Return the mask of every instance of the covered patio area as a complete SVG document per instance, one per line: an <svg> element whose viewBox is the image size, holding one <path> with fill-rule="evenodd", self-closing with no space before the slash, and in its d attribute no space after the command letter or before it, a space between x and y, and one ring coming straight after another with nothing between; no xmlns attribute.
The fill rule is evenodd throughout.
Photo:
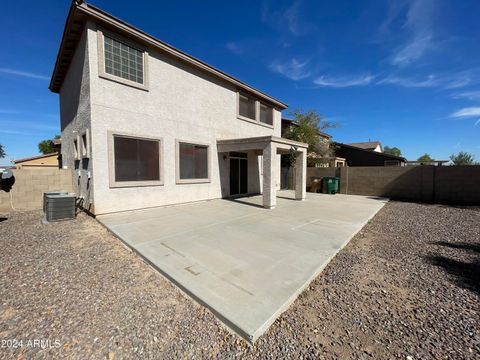
<svg viewBox="0 0 480 360"><path fill-rule="evenodd" d="M217 140L217 150L219 154L223 153L242 152L248 151L258 155L262 155L262 161L261 168L262 180L261 191L263 199L262 203L264 208L271 209L275 208L277 202L277 198L276 194L279 187L280 159L278 155L285 154L293 154L295 157L296 177L295 182L295 200L304 200L306 196L306 160L308 144L298 142L274 136L264 136L262 137L256 137L235 139Z"/></svg>

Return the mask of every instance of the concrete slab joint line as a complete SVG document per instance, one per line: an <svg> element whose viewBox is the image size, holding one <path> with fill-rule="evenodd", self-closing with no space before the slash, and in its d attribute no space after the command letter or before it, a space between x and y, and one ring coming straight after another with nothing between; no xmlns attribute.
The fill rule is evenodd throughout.
<svg viewBox="0 0 480 360"><path fill-rule="evenodd" d="M311 193L304 201L295 201L299 194L295 191L279 191L279 196L268 201L277 205L274 210L264 210L264 199L261 195L244 198L240 201L218 200L179 206L172 206L98 216L98 220L146 261L193 299L206 307L227 326L252 345L326 266L335 255L384 205L388 199L348 195L328 195ZM270 148L264 151L269 157ZM268 184L264 189L270 191Z"/></svg>

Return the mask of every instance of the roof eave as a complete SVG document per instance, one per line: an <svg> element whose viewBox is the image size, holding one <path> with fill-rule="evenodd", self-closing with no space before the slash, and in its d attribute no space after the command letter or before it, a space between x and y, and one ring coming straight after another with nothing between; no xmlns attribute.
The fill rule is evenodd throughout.
<svg viewBox="0 0 480 360"><path fill-rule="evenodd" d="M352 149L361 151L378 156L388 157L393 159L395 160L399 160L405 162L407 161L406 158L380 152L376 152L374 151L368 150L358 147L347 144L335 142L336 145L341 146Z"/></svg>
<svg viewBox="0 0 480 360"><path fill-rule="evenodd" d="M62 84L56 86L53 82L57 74L60 59L64 50L65 40L70 26L77 11L88 17L107 24L135 38L140 39L153 47L165 52L180 60L208 73L229 83L240 89L256 96L270 103L281 110L286 109L288 105L254 88L226 73L200 60L195 58L172 46L121 20L94 6L82 1L73 1L67 18L60 48L49 88L53 92L59 93Z"/></svg>

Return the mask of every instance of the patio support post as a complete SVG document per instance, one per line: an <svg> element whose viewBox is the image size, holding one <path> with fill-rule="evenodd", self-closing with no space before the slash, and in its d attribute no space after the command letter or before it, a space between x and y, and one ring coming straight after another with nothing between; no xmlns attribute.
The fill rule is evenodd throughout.
<svg viewBox="0 0 480 360"><path fill-rule="evenodd" d="M273 142L269 142L263 150L263 206L268 209L273 209L276 205L276 188L277 162L276 147Z"/></svg>
<svg viewBox="0 0 480 360"><path fill-rule="evenodd" d="M295 174L296 177L295 182L295 199L300 200L304 200L306 196L306 172L307 168L306 157L306 149L300 149L297 153L295 165L296 169Z"/></svg>

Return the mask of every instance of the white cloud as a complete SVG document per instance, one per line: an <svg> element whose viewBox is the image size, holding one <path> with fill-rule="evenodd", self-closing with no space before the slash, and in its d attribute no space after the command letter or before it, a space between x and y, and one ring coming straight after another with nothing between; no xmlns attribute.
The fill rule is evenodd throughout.
<svg viewBox="0 0 480 360"><path fill-rule="evenodd" d="M262 21L279 31L288 30L292 35L299 36L305 35L315 28L315 26L306 20L305 16L302 12L303 0L294 0L291 5L286 8L280 8L276 1L271 5L268 0L263 0L261 16Z"/></svg>
<svg viewBox="0 0 480 360"><path fill-rule="evenodd" d="M452 97L456 99L465 98L469 100L479 100L480 98L480 91L469 91L465 92L459 93L453 95Z"/></svg>
<svg viewBox="0 0 480 360"><path fill-rule="evenodd" d="M308 68L309 60L304 61L300 61L294 58L286 62L282 62L276 61L270 64L270 69L275 72L280 74L290 79L295 81L304 79L310 76L312 74Z"/></svg>
<svg viewBox="0 0 480 360"><path fill-rule="evenodd" d="M47 76L46 76L39 74L14 69L6 68L0 68L0 73L17 76L30 78L42 80L48 80L51 79Z"/></svg>
<svg viewBox="0 0 480 360"><path fill-rule="evenodd" d="M377 84L389 84L396 85L404 87L414 87L425 88L438 86L440 84L440 80L434 75L430 75L423 79L419 79L406 77L392 76L388 76L378 81Z"/></svg>
<svg viewBox="0 0 480 360"><path fill-rule="evenodd" d="M479 123L480 125L480 119L479 119L474 123L474 127L476 127Z"/></svg>
<svg viewBox="0 0 480 360"><path fill-rule="evenodd" d="M236 55L240 55L244 53L244 50L238 43L234 42L229 42L226 44L226 48L231 52Z"/></svg>
<svg viewBox="0 0 480 360"><path fill-rule="evenodd" d="M377 82L378 85L385 84L397 85L402 87L411 88L431 88L436 87L446 89L454 89L463 87L471 83L471 79L466 73L458 73L457 74L447 75L441 75L431 74L425 77L409 77L393 74L385 77Z"/></svg>
<svg viewBox="0 0 480 360"><path fill-rule="evenodd" d="M410 41L410 42L399 48L393 56L391 61L393 65L405 66L417 60L423 56L432 46L432 35L426 35L428 36L416 37Z"/></svg>
<svg viewBox="0 0 480 360"><path fill-rule="evenodd" d="M370 84L375 77L375 76L369 74L351 77L341 76L343 77L335 77L321 76L313 80L314 84L324 87L328 87L341 88L357 86L365 86Z"/></svg>
<svg viewBox="0 0 480 360"><path fill-rule="evenodd" d="M480 116L480 107L466 107L468 108L463 108L451 114L450 116L456 118L473 117Z"/></svg>
<svg viewBox="0 0 480 360"><path fill-rule="evenodd" d="M435 0L410 0L412 1L402 3L402 5L408 4L408 9L406 13L402 28L407 33L407 40L393 51L390 62L396 66L406 66L418 60L424 56L438 45L435 40L432 22L435 16L437 4ZM404 6L399 6L392 1L392 6L395 11L390 11L385 22L382 25L380 31L385 32L386 27L394 23L394 20L404 13L402 11Z"/></svg>

